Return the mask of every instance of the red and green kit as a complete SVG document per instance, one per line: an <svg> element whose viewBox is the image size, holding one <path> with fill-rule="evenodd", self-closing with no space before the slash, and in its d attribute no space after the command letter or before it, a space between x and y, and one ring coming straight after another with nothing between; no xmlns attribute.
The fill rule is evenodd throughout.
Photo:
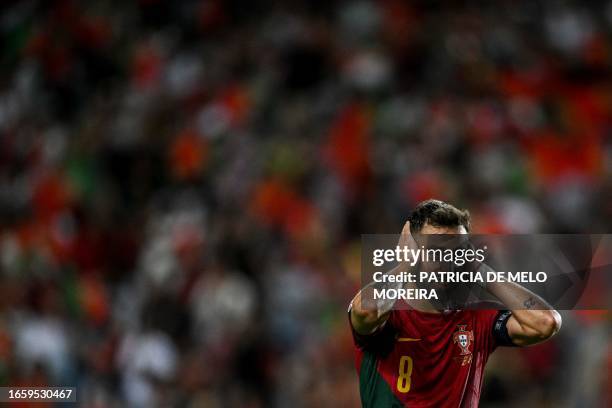
<svg viewBox="0 0 612 408"><path fill-rule="evenodd" d="M461 310L430 313L413 310L393 310L385 324L370 335L360 335L353 331L362 405L367 408L412 407L477 407L481 392L485 365L490 354L500 345L510 345L507 340L497 334L495 327L505 324L510 315L509 311L487 310Z"/></svg>

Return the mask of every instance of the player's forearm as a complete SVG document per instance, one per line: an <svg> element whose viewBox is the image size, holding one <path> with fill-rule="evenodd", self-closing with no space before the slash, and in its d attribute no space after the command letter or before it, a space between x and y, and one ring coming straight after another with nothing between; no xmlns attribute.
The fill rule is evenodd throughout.
<svg viewBox="0 0 612 408"><path fill-rule="evenodd" d="M355 297L351 303L351 310L350 314L353 327L359 334L370 334L383 324L387 320L392 309L396 301L395 299L382 299L375 302L374 300L372 283L363 288ZM409 263L401 263L387 273L389 275L396 275L404 271L409 267ZM397 286L401 287L403 284L386 281L378 284L378 289L389 289Z"/></svg>
<svg viewBox="0 0 612 408"><path fill-rule="evenodd" d="M531 344L545 340L551 337L560 329L561 323L561 318L559 314L553 307L540 297L527 289L518 284L510 282L494 282L487 284L487 290L501 301L507 307L511 310L518 327L510 328L508 332L524 344Z"/></svg>
<svg viewBox="0 0 612 408"><path fill-rule="evenodd" d="M355 297L351 303L350 315L353 328L360 334L370 334L383 325L388 318L396 302L396 298L380 299L374 300L374 282L362 289ZM398 289L402 288L409 289L417 289L416 283L408 282L394 282L386 279L385 281L376 283L376 288L379 290ZM425 299L405 301L412 309L423 311L436 311L435 307ZM385 275L397 275L414 269L409 262L401 262Z"/></svg>

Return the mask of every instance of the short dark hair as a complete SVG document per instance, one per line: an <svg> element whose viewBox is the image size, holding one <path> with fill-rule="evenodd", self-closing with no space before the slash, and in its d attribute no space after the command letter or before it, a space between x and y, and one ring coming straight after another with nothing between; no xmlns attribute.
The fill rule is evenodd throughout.
<svg viewBox="0 0 612 408"><path fill-rule="evenodd" d="M443 201L434 199L429 199L419 203L409 216L411 233L415 233L420 232L424 225L428 224L439 227L455 227L464 226L468 232L470 229L470 213L466 210L461 210Z"/></svg>

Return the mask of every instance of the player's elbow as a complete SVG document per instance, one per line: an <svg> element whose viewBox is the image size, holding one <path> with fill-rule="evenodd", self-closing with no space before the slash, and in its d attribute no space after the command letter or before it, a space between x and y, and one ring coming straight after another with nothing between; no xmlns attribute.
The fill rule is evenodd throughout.
<svg viewBox="0 0 612 408"><path fill-rule="evenodd" d="M352 320L366 325L374 323L378 318L376 308L375 310L364 308L359 298L358 300L353 302L351 309L351 314Z"/></svg>
<svg viewBox="0 0 612 408"><path fill-rule="evenodd" d="M537 324L535 328L535 337L537 337L539 341L547 340L556 334L560 330L562 322L561 315L557 311L553 310L546 310L541 312Z"/></svg>
<svg viewBox="0 0 612 408"><path fill-rule="evenodd" d="M350 318L353 329L358 333L363 335L370 334L386 320L388 313L381 316L378 315L377 309L368 308L363 305L361 297L361 292L354 299L351 304L350 311Z"/></svg>

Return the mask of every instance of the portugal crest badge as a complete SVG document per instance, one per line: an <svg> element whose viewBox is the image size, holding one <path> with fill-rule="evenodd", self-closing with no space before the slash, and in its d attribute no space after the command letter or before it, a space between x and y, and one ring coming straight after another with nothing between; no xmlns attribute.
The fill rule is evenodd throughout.
<svg viewBox="0 0 612 408"><path fill-rule="evenodd" d="M456 358L461 361L461 365L465 365L470 363L472 359L472 353L470 350L470 346L474 339L473 331L467 331L467 325L458 325L458 329L453 335L453 342L459 346L461 350L459 357Z"/></svg>

